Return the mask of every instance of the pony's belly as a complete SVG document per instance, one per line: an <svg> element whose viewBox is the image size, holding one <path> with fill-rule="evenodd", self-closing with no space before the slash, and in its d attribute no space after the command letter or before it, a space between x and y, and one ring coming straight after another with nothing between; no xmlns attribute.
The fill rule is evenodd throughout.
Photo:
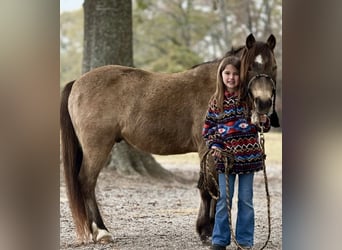
<svg viewBox="0 0 342 250"><path fill-rule="evenodd" d="M172 138L150 136L145 138L139 137L134 138L130 137L125 138L124 140L131 145L143 151L154 154L163 155L180 154L192 152L198 152L197 148L190 142L193 140L176 140Z"/></svg>
<svg viewBox="0 0 342 250"><path fill-rule="evenodd" d="M176 118L172 117L166 117L155 119L159 116L144 112L136 112L135 115L130 114L128 121L121 126L121 138L131 145L143 151L155 154L165 155L172 154L178 154L197 151L194 147L192 137L191 128L187 123L179 124L175 122Z"/></svg>

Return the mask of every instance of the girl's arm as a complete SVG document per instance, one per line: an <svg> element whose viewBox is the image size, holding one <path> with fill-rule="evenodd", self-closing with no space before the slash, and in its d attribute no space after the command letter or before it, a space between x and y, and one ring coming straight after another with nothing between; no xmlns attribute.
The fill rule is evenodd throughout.
<svg viewBox="0 0 342 250"><path fill-rule="evenodd" d="M219 150L224 148L223 147L223 141L222 141L220 133L218 133L218 125L217 116L218 112L216 108L214 106L210 106L208 110L206 115L205 120L202 131L202 135L205 141L208 148L210 149L214 148Z"/></svg>

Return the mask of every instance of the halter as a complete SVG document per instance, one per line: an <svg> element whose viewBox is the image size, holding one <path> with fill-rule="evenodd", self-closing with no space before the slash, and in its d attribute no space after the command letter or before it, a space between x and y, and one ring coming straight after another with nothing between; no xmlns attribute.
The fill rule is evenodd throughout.
<svg viewBox="0 0 342 250"><path fill-rule="evenodd" d="M248 83L247 90L249 94L250 92L250 88L254 80L258 79L262 77L263 77L271 81L272 85L272 95L275 95L276 87L275 83L272 78L272 77L266 74L261 74L263 73L259 74L258 74L252 77Z"/></svg>
<svg viewBox="0 0 342 250"><path fill-rule="evenodd" d="M272 104L273 112L271 116L273 116L271 123L271 126L278 127L279 127L279 124L278 117L275 110L276 94L276 85L272 77L266 74L260 73L262 74L258 74L252 77L248 83L247 90L247 92L250 98L253 100L253 96L251 94L250 88L254 80L263 77L271 81L272 85L272 95L273 99Z"/></svg>

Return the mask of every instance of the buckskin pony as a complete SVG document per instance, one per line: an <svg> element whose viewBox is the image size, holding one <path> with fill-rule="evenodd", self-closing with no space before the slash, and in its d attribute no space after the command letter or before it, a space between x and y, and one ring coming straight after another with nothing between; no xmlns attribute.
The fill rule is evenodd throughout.
<svg viewBox="0 0 342 250"><path fill-rule="evenodd" d="M95 194L95 188L98 176L101 170L105 165L114 144L123 140L137 149L154 154L166 155L198 152L201 158L207 149L201 135L202 128L210 96L215 92L216 71L221 59L217 59L212 61L203 63L183 72L175 73L155 73L135 68L116 65L103 66L92 70L66 85L61 94L60 119L63 161L68 198L78 237L83 240L88 240L90 235L95 242L103 242L113 240L112 235L107 229L100 214ZM233 55L241 56L242 63L241 70L241 79L247 83L256 75L261 75L252 81L261 80L265 82L276 81L276 64L273 51L276 43L275 37L271 35L266 42L256 41L252 34L247 37L245 45L230 51L224 56ZM202 200L196 226L199 235L203 241L212 234L213 219L210 215L210 209L211 198L206 190L200 190ZM264 109L273 104L268 101L260 102Z"/></svg>

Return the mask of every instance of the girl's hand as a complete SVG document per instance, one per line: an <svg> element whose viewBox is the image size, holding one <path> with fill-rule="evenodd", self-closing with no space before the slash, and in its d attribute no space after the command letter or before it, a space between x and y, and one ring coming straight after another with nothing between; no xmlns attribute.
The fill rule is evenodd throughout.
<svg viewBox="0 0 342 250"><path fill-rule="evenodd" d="M260 130L262 126L263 129L263 132L268 132L270 129L270 121L268 116L266 115L260 115L259 117L260 121L259 128Z"/></svg>
<svg viewBox="0 0 342 250"><path fill-rule="evenodd" d="M221 153L220 149L216 147L212 147L213 150L212 155L214 157L221 158Z"/></svg>
<svg viewBox="0 0 342 250"><path fill-rule="evenodd" d="M263 114L264 115L260 115L259 118L260 123L266 123L267 121L267 115Z"/></svg>

